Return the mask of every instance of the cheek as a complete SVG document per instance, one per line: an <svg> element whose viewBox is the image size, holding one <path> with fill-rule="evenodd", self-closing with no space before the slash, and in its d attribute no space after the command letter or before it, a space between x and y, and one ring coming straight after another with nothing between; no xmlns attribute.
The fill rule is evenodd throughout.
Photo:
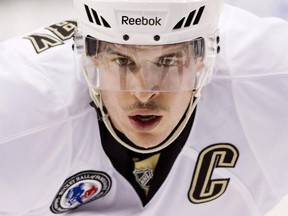
<svg viewBox="0 0 288 216"><path fill-rule="evenodd" d="M172 117L177 124L183 116L188 107L192 97L192 94L183 94L185 93L178 95L179 96L173 101L174 105L172 107L173 110L171 110L172 116L171 115L171 119Z"/></svg>
<svg viewBox="0 0 288 216"><path fill-rule="evenodd" d="M102 100L106 109L108 110L109 114L114 112L115 106L116 108L115 104L117 104L117 100L116 102L115 99L118 99L113 96L113 94L109 94L108 92L101 92L101 94Z"/></svg>
<svg viewBox="0 0 288 216"><path fill-rule="evenodd" d="M192 91L191 93L189 92L181 92L183 93L179 93L174 96L173 99L171 108L175 111L176 110L181 111L185 111L187 108L190 102L192 95Z"/></svg>
<svg viewBox="0 0 288 216"><path fill-rule="evenodd" d="M169 97L164 98L163 103L169 106L169 111L170 112L166 113L166 119L165 117L166 123L173 125L177 124L184 114L188 107L192 97L192 92L180 92L182 93L178 93L169 95Z"/></svg>
<svg viewBox="0 0 288 216"><path fill-rule="evenodd" d="M123 95L119 93L108 92L104 91L106 92L101 92L101 94L104 105L108 111L109 115L114 119L117 119L123 116L123 107L127 104L127 100Z"/></svg>

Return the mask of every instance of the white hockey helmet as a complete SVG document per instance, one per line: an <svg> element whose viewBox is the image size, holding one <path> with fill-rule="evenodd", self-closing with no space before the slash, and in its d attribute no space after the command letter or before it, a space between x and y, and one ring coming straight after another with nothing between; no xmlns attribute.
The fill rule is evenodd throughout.
<svg viewBox="0 0 288 216"><path fill-rule="evenodd" d="M182 131L189 119L199 99L201 89L210 79L214 64L215 57L219 51L218 22L220 14L223 4L223 0L74 0L74 8L77 16L78 26L75 36L75 44L78 55L84 67L84 74L87 80L91 95L97 107L100 109L103 120L111 134L124 146L133 151L143 153L149 153L158 151L164 148L174 141ZM153 148L145 149L129 145L124 142L118 137L113 128L103 105L101 97L101 90L126 91L154 91L150 84L156 80L161 80L157 90L167 92L171 91L190 90L194 92L190 105L183 122L180 125L172 134L169 139ZM131 54L131 48L136 47L149 46L161 48L156 50L165 50L165 46L182 44L179 48L187 51L183 51L180 58L184 63L179 68L168 71L160 68L158 62L144 62L138 64L142 67L147 64L154 65L153 69L158 71L159 76L155 78L155 72L152 77L146 73L141 75L148 83L145 88L139 88L129 84L133 78L129 70L125 71L125 76L118 76L118 82L110 84L104 81L103 75L110 70L116 69L108 63L103 67L94 61L106 61L112 45L119 46L125 45L127 52ZM195 66L195 62L191 63L193 57L201 60L202 68L200 72ZM176 79L175 74L183 76L183 66L184 72L191 73L186 76ZM126 56L122 48L121 55ZM118 74L123 74L123 71L118 71ZM170 58L167 62L171 62ZM177 82L174 80L182 80ZM181 82L185 79L185 83ZM125 86L121 85L125 82ZM134 54L138 52L133 51Z"/></svg>
<svg viewBox="0 0 288 216"><path fill-rule="evenodd" d="M217 29L220 12L223 0L74 0L74 6L78 19L78 27L84 36L89 35L97 39L113 43L139 45L151 45L170 44L182 42L209 35L214 35Z"/></svg>

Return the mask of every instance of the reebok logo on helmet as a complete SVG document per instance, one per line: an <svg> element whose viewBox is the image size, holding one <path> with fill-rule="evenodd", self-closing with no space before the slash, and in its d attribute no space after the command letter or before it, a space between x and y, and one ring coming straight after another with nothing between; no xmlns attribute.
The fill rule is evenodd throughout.
<svg viewBox="0 0 288 216"><path fill-rule="evenodd" d="M143 16L140 18L141 17L136 18L132 18L127 16L122 16L122 25L140 25L147 26L145 25L156 26L161 26L161 18L156 17L154 18L147 18Z"/></svg>

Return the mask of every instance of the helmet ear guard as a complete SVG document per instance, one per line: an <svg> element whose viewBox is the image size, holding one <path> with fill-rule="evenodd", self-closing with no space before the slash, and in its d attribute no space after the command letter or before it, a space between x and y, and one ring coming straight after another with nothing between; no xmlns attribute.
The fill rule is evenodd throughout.
<svg viewBox="0 0 288 216"><path fill-rule="evenodd" d="M74 48L76 48L77 54L81 55L92 56L96 54L99 46L99 43L97 39L90 36L85 37L78 31L80 30L76 28L74 35Z"/></svg>
<svg viewBox="0 0 288 216"><path fill-rule="evenodd" d="M88 56L93 56L98 52L99 44L99 40L96 39L91 37L92 36L88 36L85 38L86 54Z"/></svg>

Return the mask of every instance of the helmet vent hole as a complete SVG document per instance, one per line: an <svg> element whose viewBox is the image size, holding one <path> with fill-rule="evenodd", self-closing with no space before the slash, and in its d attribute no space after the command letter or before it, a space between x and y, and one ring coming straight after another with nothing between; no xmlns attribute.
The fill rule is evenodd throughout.
<svg viewBox="0 0 288 216"><path fill-rule="evenodd" d="M129 39L129 35L125 34L124 36L123 34L123 39L124 41L128 41Z"/></svg>
<svg viewBox="0 0 288 216"><path fill-rule="evenodd" d="M159 41L160 40L160 36L159 35L155 35L154 38L155 41Z"/></svg>

